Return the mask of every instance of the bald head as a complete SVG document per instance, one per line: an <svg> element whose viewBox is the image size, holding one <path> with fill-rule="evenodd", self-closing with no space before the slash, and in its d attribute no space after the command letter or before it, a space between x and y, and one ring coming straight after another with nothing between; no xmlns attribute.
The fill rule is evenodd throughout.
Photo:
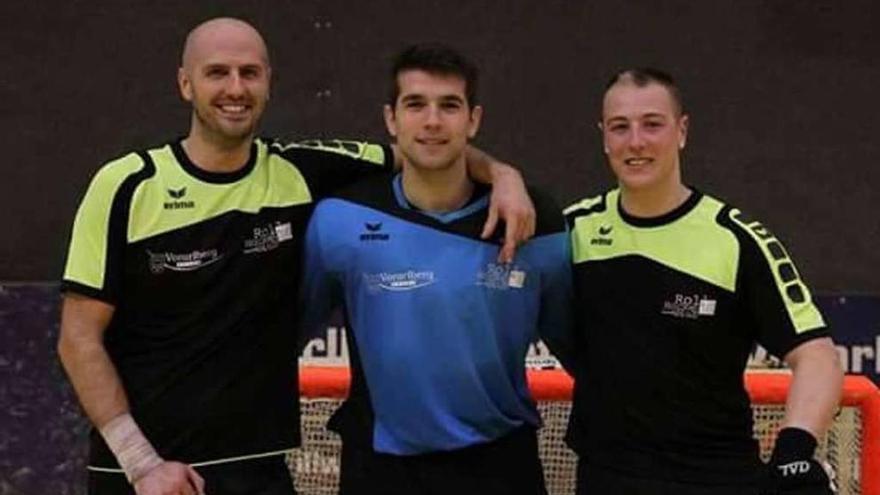
<svg viewBox="0 0 880 495"><path fill-rule="evenodd" d="M182 98L192 104L193 111L189 138L198 138L204 143L212 143L226 149L247 149L269 99L271 74L266 46L259 32L247 22L231 18L217 18L202 23L190 32L187 37L178 74L178 83Z"/></svg>
<svg viewBox="0 0 880 495"><path fill-rule="evenodd" d="M268 67L269 63L268 53L265 42L259 32L252 26L246 22L233 18L215 18L204 22L195 27L187 36L184 46L181 64L183 69L189 71L210 57L217 51L246 50L257 54L262 62Z"/></svg>

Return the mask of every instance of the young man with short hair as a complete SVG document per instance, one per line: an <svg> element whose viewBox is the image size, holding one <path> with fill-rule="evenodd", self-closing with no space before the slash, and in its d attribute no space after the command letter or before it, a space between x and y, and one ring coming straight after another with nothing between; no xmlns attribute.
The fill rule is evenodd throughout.
<svg viewBox="0 0 880 495"><path fill-rule="evenodd" d="M344 303L353 378L350 396L329 422L342 438L341 495L448 494L546 494L535 432L541 421L526 384L525 357L528 346L540 333L552 341L554 332L568 328L570 263L563 216L548 197L533 193L537 214L536 237L520 247L512 264L497 264L491 244L479 238L480 225L486 220L488 188L470 181L464 167L464 150L479 128L483 108L476 103L477 69L454 50L441 45L417 45L400 52L393 65L391 98L385 108L385 123L404 161L401 173L392 178L369 180L318 204L307 233L305 297L310 321L305 328L319 326L333 304Z"/></svg>
<svg viewBox="0 0 880 495"><path fill-rule="evenodd" d="M680 151L685 147L689 122L679 91L669 75L653 69L629 69L614 76L605 90L600 128L608 161L620 187L599 196L578 202L566 210L573 249L577 347L576 386L567 440L579 456L577 494L828 494L829 478L812 456L817 442L829 426L841 392L842 374L827 326L782 244L761 224L732 207L681 182ZM752 437L752 411L741 379L748 355L756 341L788 363L794 373L785 416L770 463L765 468L759 460L757 443ZM795 464L809 469L790 469Z"/></svg>

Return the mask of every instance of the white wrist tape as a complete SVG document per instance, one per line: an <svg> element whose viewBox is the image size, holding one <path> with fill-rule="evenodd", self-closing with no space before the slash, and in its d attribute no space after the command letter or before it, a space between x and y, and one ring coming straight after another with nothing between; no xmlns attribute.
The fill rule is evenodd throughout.
<svg viewBox="0 0 880 495"><path fill-rule="evenodd" d="M126 413L109 420L100 430L102 436L124 471L129 482L133 483L142 477L154 468L164 462L144 435L130 414Z"/></svg>

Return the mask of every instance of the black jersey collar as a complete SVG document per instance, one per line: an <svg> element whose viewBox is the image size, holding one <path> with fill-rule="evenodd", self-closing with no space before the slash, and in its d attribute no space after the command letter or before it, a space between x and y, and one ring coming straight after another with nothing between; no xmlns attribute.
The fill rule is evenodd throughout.
<svg viewBox="0 0 880 495"><path fill-rule="evenodd" d="M450 223L486 208L489 204L489 196L490 188L480 183L475 183L471 197L463 207L454 211L441 213L423 210L413 205L407 200L403 191L402 180L402 173L397 173L392 180L392 186L396 202L402 209L417 211L442 223Z"/></svg>
<svg viewBox="0 0 880 495"><path fill-rule="evenodd" d="M674 209L662 215L654 217L637 217L629 214L623 209L621 201L621 194L618 192L617 203L617 210L619 215L625 223L629 224L636 227L657 227L671 223L686 215L695 208L703 196L701 192L695 188L688 186L691 191L691 193L687 200Z"/></svg>
<svg viewBox="0 0 880 495"><path fill-rule="evenodd" d="M205 182L221 184L233 183L247 176L255 166L258 151L255 140L251 144L248 161L242 168L233 172L213 172L207 171L199 167L190 160L182 146L183 137L170 144L173 153L176 159L183 169L189 174Z"/></svg>

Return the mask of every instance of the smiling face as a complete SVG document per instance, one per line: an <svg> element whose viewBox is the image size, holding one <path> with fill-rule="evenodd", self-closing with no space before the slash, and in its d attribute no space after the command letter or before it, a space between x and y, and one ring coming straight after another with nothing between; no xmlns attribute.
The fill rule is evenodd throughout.
<svg viewBox="0 0 880 495"><path fill-rule="evenodd" d="M424 170L445 170L460 163L463 167L464 152L469 139L475 136L479 126L482 109L478 106L471 108L466 96L466 84L464 79L455 75L436 74L422 70L415 69L401 71L397 76L398 95L393 107L386 105L384 111L386 125L389 133L397 139L397 144L408 165Z"/></svg>
<svg viewBox="0 0 880 495"><path fill-rule="evenodd" d="M603 116L600 124L606 155L622 189L632 191L653 191L672 190L681 184L679 152L684 146L687 134L688 117L682 114L668 89L659 83L653 82L640 86L629 80L624 79L608 88L603 99Z"/></svg>
<svg viewBox="0 0 880 495"><path fill-rule="evenodd" d="M252 138L269 97L270 70L265 44L257 31L244 22L231 19L218 19L199 25L188 37L183 57L183 65L178 72L178 82L182 97L193 105L192 134L198 134L210 141L226 146L234 146Z"/></svg>

